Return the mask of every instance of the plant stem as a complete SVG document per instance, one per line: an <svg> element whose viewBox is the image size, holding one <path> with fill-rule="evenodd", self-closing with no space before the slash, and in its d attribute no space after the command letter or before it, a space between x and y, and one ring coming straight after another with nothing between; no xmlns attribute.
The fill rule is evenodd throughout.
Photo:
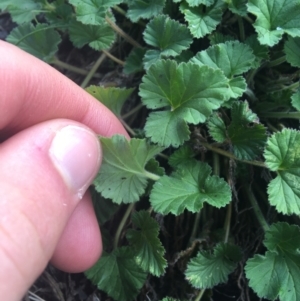
<svg viewBox="0 0 300 301"><path fill-rule="evenodd" d="M134 130L123 120L122 119L118 119L120 120L122 124L129 133L133 136L137 135L136 134Z"/></svg>
<svg viewBox="0 0 300 301"><path fill-rule="evenodd" d="M240 39L242 42L245 41L245 35L244 26L243 19L240 17L238 17L238 23L240 35Z"/></svg>
<svg viewBox="0 0 300 301"><path fill-rule="evenodd" d="M99 67L105 59L106 58L106 54L104 53L102 53L89 72L83 81L81 85L82 88L85 88L88 84L91 79L94 75Z"/></svg>
<svg viewBox="0 0 300 301"><path fill-rule="evenodd" d="M212 151L222 155L238 161L241 162L248 164L257 166L265 168L266 167L264 163L260 161L253 161L243 160L239 159L231 153L219 148L213 146L208 143L201 141L201 144Z"/></svg>
<svg viewBox="0 0 300 301"><path fill-rule="evenodd" d="M279 119L283 118L294 119L299 119L300 117L300 112L262 112L260 115L260 117L271 118L275 118Z"/></svg>
<svg viewBox="0 0 300 301"><path fill-rule="evenodd" d="M267 65L269 67L273 67L281 64L285 62L286 61L286 57L285 56L281 56L283 57L280 57L274 60L269 62Z"/></svg>
<svg viewBox="0 0 300 301"><path fill-rule="evenodd" d="M189 245L191 245L195 239L196 238L198 227L199 229L199 224L201 215L201 211L197 213L193 224L193 228L192 233L189 240Z"/></svg>
<svg viewBox="0 0 300 301"><path fill-rule="evenodd" d="M142 48L142 46L127 34L110 19L111 18L106 17L106 20L111 27L121 36L131 44L136 47L138 48Z"/></svg>
<svg viewBox="0 0 300 301"><path fill-rule="evenodd" d="M199 293L194 301L200 301L203 296L205 292L205 289L202 289Z"/></svg>
<svg viewBox="0 0 300 301"><path fill-rule="evenodd" d="M230 230L231 219L232 211L232 203L231 201L227 208L225 220L224 224L225 234L224 239L224 243L227 243L228 241Z"/></svg>
<svg viewBox="0 0 300 301"><path fill-rule="evenodd" d="M123 115L122 114L122 119L125 119L129 117L141 109L144 105L141 103L135 107L130 111Z"/></svg>
<svg viewBox="0 0 300 301"><path fill-rule="evenodd" d="M113 247L115 250L118 246L118 242L119 243L120 236L126 223L129 216L130 216L131 212L135 205L135 203L131 203L127 208L119 225L115 235Z"/></svg>
<svg viewBox="0 0 300 301"><path fill-rule="evenodd" d="M248 186L247 184L246 188L246 192L249 198L251 204L254 210L254 212L260 224L265 232L268 230L269 230L269 226L263 215L261 210L253 193L249 184Z"/></svg>
<svg viewBox="0 0 300 301"><path fill-rule="evenodd" d="M220 174L220 159L218 153L215 153L214 151L213 156L213 174L217 176L221 175Z"/></svg>
<svg viewBox="0 0 300 301"><path fill-rule="evenodd" d="M160 176L149 172L147 171L145 171L144 174L146 177L154 181L156 181L160 179Z"/></svg>
<svg viewBox="0 0 300 301"><path fill-rule="evenodd" d="M109 52L105 50L102 50L102 51L106 56L110 58L117 63L123 66L125 65L125 62L119 59L114 56Z"/></svg>
<svg viewBox="0 0 300 301"><path fill-rule="evenodd" d="M69 64L59 60L58 58L54 57L52 61L49 63L55 65L62 68L78 74L85 75L86 75L90 72L89 71ZM99 78L100 78L99 74L94 74L94 77Z"/></svg>

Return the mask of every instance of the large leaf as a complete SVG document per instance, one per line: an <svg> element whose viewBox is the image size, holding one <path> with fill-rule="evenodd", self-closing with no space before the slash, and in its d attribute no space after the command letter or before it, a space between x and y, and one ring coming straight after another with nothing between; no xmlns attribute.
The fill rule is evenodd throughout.
<svg viewBox="0 0 300 301"><path fill-rule="evenodd" d="M256 20L254 24L255 29L258 34L258 38L261 44L272 46L278 43L282 37L285 32L293 37L300 36L300 2L297 0L249 0L248 5L248 11L256 16Z"/></svg>
<svg viewBox="0 0 300 301"><path fill-rule="evenodd" d="M85 89L89 93L102 103L107 107L116 115L119 117L121 116L121 112L123 105L128 98L134 90L134 88L130 88L128 89L124 88L112 87L106 87L96 86L92 85Z"/></svg>
<svg viewBox="0 0 300 301"><path fill-rule="evenodd" d="M108 25L104 23L101 25L85 25L80 22L74 21L71 22L69 27L70 39L74 45L76 47L80 48L87 44L92 48L96 50L100 50L107 49L111 46L115 39L115 34L112 28Z"/></svg>
<svg viewBox="0 0 300 301"><path fill-rule="evenodd" d="M273 134L268 140L264 155L265 157L267 167L272 171L277 171L277 177L271 181L268 187L269 200L271 204L276 207L277 211L286 214L300 214L300 147L299 149L300 141L300 132L295 130L285 129L280 132Z"/></svg>
<svg viewBox="0 0 300 301"><path fill-rule="evenodd" d="M223 10L225 6L224 2L219 0L215 0L213 5L208 7L201 5L198 7L191 7L184 3L180 4L180 9L184 16L192 35L196 38L200 38L212 32L217 26L221 21Z"/></svg>
<svg viewBox="0 0 300 301"><path fill-rule="evenodd" d="M208 251L202 251L198 253L198 255L190 260L187 266L187 270L185 272L186 277L191 284L195 287L199 289L204 289L211 288L216 285L220 283L226 282L229 274L233 272L237 265L237 263L241 258L241 251L237 246L229 244L219 243L214 249L213 254Z"/></svg>
<svg viewBox="0 0 300 301"><path fill-rule="evenodd" d="M143 193L147 184L147 180L152 175L145 170L146 163L157 154L162 151L162 147L151 145L148 144L145 139L137 139L133 138L129 142L124 136L116 135L111 138L100 137L103 153L103 159L101 168L94 182L96 190L102 194L106 198L110 198L116 203L131 203L139 200L139 196Z"/></svg>
<svg viewBox="0 0 300 301"><path fill-rule="evenodd" d="M145 19L149 19L161 13L165 5L165 0L146 0L142 1L138 0L129 0L128 3L129 8L127 14L128 18L133 22L137 22L141 18Z"/></svg>
<svg viewBox="0 0 300 301"><path fill-rule="evenodd" d="M108 8L118 4L122 2L121 0L69 0L70 3L75 6L76 12L76 19L84 24L95 25L101 25L105 22L105 18L106 14Z"/></svg>
<svg viewBox="0 0 300 301"><path fill-rule="evenodd" d="M150 201L153 208L156 212L163 214L174 213L172 214L179 215L186 209L192 212L199 212L205 202L217 208L223 207L231 201L231 191L229 185L222 179L216 176L211 176L211 169L208 164L200 162L194 161L195 162L190 162L185 165L181 165L178 171L169 176L162 176L154 185L150 195Z"/></svg>
<svg viewBox="0 0 300 301"><path fill-rule="evenodd" d="M278 298L281 301L296 301L300 300L300 281L299 277L300 271L300 256L299 252L300 244L300 228L295 225L290 225L286 223L277 223L272 225L266 233L264 244L268 250L264 255L256 255L252 258L248 260L245 269L247 278L250 280L249 284L259 297L274 300Z"/></svg>
<svg viewBox="0 0 300 301"><path fill-rule="evenodd" d="M38 24L35 28L31 23L27 23L17 27L13 29L9 35L6 40L11 43L16 45L25 51L47 62L51 61L54 55L58 50L58 45L61 41L61 38L57 31L52 28L48 29L46 25Z"/></svg>
<svg viewBox="0 0 300 301"><path fill-rule="evenodd" d="M254 66L254 63L256 58L252 50L248 45L241 43L237 41L228 41L228 42L217 44L210 47L207 50L199 52L196 55L191 61L201 66L206 65L216 69L218 68L222 70L226 76L230 80L229 85L230 83L231 92L230 97L235 98L241 96L246 89L246 85L245 80L241 77L234 78L234 76L239 75L247 71Z"/></svg>
<svg viewBox="0 0 300 301"><path fill-rule="evenodd" d="M196 124L205 122L206 118L211 114L213 110L218 109L228 97L228 81L220 70L214 70L206 66L200 66L190 63L182 63L178 65L176 62L168 60L162 60L151 66L147 73L142 79L143 83L140 86L140 95L144 104L151 109L167 108L166 111L150 113L145 126L146 135L151 138L152 141L165 146L179 146L189 138L189 131L186 123Z"/></svg>
<svg viewBox="0 0 300 301"><path fill-rule="evenodd" d="M104 252L99 260L92 268L85 272L86 276L100 289L107 293L111 297L118 301L133 301L146 280L147 274L138 266L133 258L133 255L129 247L123 247L113 251L111 254Z"/></svg>
<svg viewBox="0 0 300 301"><path fill-rule="evenodd" d="M126 236L135 254L135 260L138 266L142 268L143 270L152 274L152 275L159 276L163 274L167 265L167 263L164 257L165 250L160 241L158 236L159 234L159 226L157 222L152 218L148 212L144 211L140 211L132 215L132 222L135 227L137 227L137 230L132 229L128 230Z"/></svg>

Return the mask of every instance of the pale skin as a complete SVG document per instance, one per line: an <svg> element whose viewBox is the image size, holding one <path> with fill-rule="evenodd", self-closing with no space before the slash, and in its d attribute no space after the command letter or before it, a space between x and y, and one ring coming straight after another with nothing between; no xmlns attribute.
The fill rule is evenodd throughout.
<svg viewBox="0 0 300 301"><path fill-rule="evenodd" d="M102 251L101 235L92 206L88 189L101 164L102 152L95 133L105 136L110 136L117 133L127 135L119 120L105 107L67 78L51 67L8 43L0 41L0 194L0 295L3 300L20 300L26 291L50 261L58 268L70 272L80 272L85 270L96 262ZM80 147L86 150L89 146L83 146L80 136L83 131L91 145L87 159L92 169L88 180L82 181L82 168L73 169L72 174L75 179L76 185L54 164L51 153L54 137L66 127L73 130ZM81 185L80 194L78 188L76 184Z"/></svg>

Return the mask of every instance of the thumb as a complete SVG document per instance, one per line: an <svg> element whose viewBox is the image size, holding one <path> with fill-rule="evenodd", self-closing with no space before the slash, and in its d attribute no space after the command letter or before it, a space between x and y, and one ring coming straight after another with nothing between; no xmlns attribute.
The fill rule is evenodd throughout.
<svg viewBox="0 0 300 301"><path fill-rule="evenodd" d="M101 160L101 149L96 135L87 128L75 122L66 120L55 120L39 124L22 131L0 144L0 242L0 293L4 300L19 300L29 287L44 269L53 253L65 226L70 216L95 176L99 168Z"/></svg>

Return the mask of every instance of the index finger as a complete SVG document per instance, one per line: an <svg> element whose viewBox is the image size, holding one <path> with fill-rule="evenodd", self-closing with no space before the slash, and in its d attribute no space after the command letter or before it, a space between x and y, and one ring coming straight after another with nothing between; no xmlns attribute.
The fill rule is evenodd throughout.
<svg viewBox="0 0 300 301"><path fill-rule="evenodd" d="M65 118L80 122L86 125L97 133L104 136L110 136L114 134L128 135L119 120L113 114L113 113L69 79L50 66L16 47L6 42L0 41L0 139L2 140L28 127L44 121L59 118Z"/></svg>

